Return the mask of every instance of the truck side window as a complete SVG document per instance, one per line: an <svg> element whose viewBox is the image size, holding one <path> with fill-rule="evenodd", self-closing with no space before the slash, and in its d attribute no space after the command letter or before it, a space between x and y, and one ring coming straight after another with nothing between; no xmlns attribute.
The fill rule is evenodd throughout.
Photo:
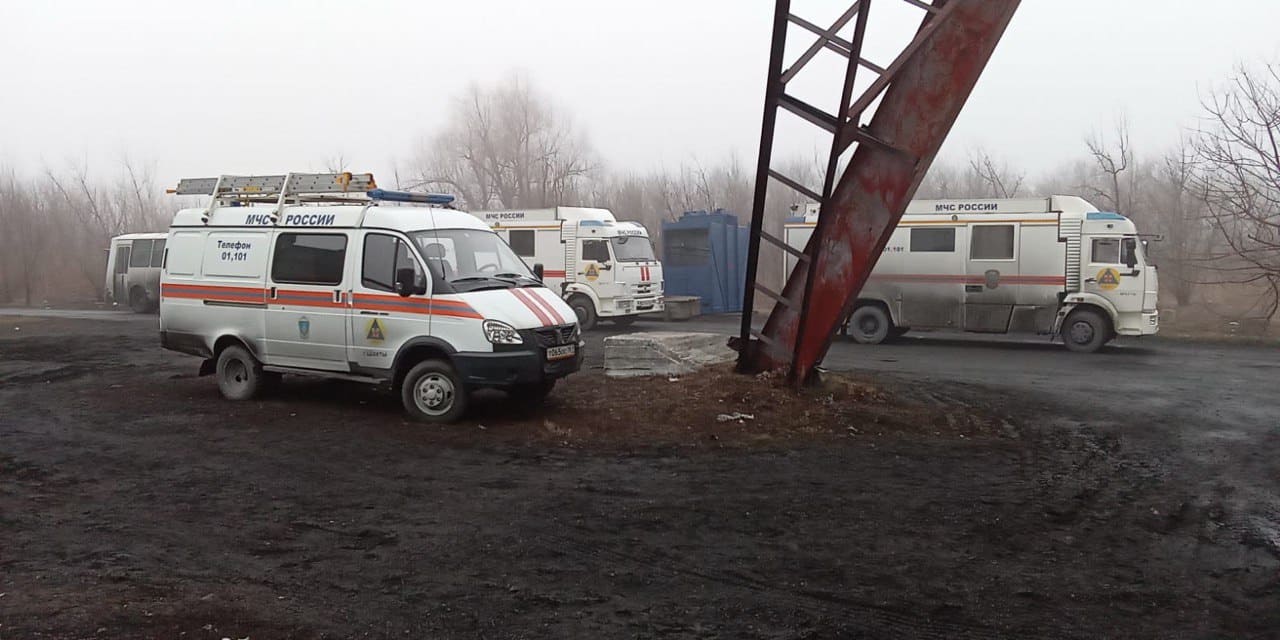
<svg viewBox="0 0 1280 640"><path fill-rule="evenodd" d="M343 234L317 234L283 233L277 237L271 272L272 280L280 283L322 285L336 285L342 282L347 237Z"/></svg>
<svg viewBox="0 0 1280 640"><path fill-rule="evenodd" d="M910 233L910 252L955 252L955 228L951 227L944 228L911 228Z"/></svg>
<svg viewBox="0 0 1280 640"><path fill-rule="evenodd" d="M167 240L164 239L154 241L150 259L150 267L163 267L164 251Z"/></svg>
<svg viewBox="0 0 1280 640"><path fill-rule="evenodd" d="M1091 257L1091 262L1098 264L1122 264L1120 257L1120 238L1096 238L1092 240Z"/></svg>
<svg viewBox="0 0 1280 640"><path fill-rule="evenodd" d="M509 245L518 257L535 257L535 230L509 230Z"/></svg>
<svg viewBox="0 0 1280 640"><path fill-rule="evenodd" d="M610 257L608 245L608 241L602 240L583 240L581 259L604 263L610 262Z"/></svg>
<svg viewBox="0 0 1280 640"><path fill-rule="evenodd" d="M970 258L976 260L1012 260L1014 256L1014 244L1015 231L1013 225L979 225L971 227Z"/></svg>
<svg viewBox="0 0 1280 640"><path fill-rule="evenodd" d="M129 266L139 268L150 266L153 240L134 240L133 243Z"/></svg>

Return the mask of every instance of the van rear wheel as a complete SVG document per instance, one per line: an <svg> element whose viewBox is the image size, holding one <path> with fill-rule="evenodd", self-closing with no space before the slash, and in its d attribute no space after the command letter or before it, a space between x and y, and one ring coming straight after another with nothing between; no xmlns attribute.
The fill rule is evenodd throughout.
<svg viewBox="0 0 1280 640"><path fill-rule="evenodd" d="M886 311L877 305L869 304L858 308L851 314L848 324L848 335L861 344L880 344L888 337L892 327L892 323Z"/></svg>
<svg viewBox="0 0 1280 640"><path fill-rule="evenodd" d="M216 375L220 392L226 399L235 401L250 400L257 396L263 387L264 375L260 363L243 347L234 345L227 347L220 352L216 365Z"/></svg>
<svg viewBox="0 0 1280 640"><path fill-rule="evenodd" d="M429 423L449 423L458 420L466 411L468 400L466 389L453 367L443 360L426 360L414 366L406 376L401 385L401 393L402 403L407 413L416 420Z"/></svg>
<svg viewBox="0 0 1280 640"><path fill-rule="evenodd" d="M1106 319L1098 312L1087 309L1077 309L1068 316L1061 331L1065 346L1073 352L1086 353L1093 353L1099 350L1111 337L1111 329Z"/></svg>

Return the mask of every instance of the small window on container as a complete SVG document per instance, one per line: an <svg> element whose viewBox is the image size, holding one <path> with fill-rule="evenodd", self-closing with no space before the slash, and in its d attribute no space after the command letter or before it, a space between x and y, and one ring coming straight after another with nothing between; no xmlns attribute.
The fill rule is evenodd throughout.
<svg viewBox="0 0 1280 640"><path fill-rule="evenodd" d="M971 259L978 260L1010 260L1014 258L1015 230L1013 225L981 225L971 227Z"/></svg>
<svg viewBox="0 0 1280 640"><path fill-rule="evenodd" d="M523 258L535 257L535 246L536 230L509 230L509 244L512 249L517 255Z"/></svg>
<svg viewBox="0 0 1280 640"><path fill-rule="evenodd" d="M910 252L955 252L955 227L945 227L943 228L912 228L910 232Z"/></svg>

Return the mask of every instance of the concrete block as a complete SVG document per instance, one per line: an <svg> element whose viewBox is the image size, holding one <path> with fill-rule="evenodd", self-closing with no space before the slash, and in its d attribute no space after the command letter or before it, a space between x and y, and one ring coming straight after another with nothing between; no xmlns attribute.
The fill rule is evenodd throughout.
<svg viewBox="0 0 1280 640"><path fill-rule="evenodd" d="M664 296L664 320L669 321L684 321L700 315L701 298L694 296Z"/></svg>
<svg viewBox="0 0 1280 640"><path fill-rule="evenodd" d="M691 373L706 366L734 361L737 353L728 348L726 335L690 332L644 332L607 337L604 342L605 372L608 377L634 377L660 375L675 376Z"/></svg>

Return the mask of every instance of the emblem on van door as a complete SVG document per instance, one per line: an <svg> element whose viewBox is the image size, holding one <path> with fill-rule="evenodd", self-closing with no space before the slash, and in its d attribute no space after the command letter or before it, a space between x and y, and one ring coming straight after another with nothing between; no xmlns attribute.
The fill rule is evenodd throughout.
<svg viewBox="0 0 1280 640"><path fill-rule="evenodd" d="M999 286L1000 276L1000 272L997 270L991 269L993 270L987 270L984 274L984 283L987 289L995 289Z"/></svg>
<svg viewBox="0 0 1280 640"><path fill-rule="evenodd" d="M298 329L300 338L304 340L309 339L310 321L305 315L298 320Z"/></svg>
<svg viewBox="0 0 1280 640"><path fill-rule="evenodd" d="M382 343L385 339L385 333L381 322L376 318L370 320L366 330L366 340L375 343Z"/></svg>

